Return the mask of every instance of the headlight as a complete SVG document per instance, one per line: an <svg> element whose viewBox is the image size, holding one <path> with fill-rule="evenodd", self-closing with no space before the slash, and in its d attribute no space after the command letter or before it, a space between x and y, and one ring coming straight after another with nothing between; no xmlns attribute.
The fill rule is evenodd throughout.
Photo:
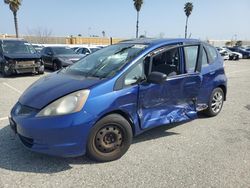
<svg viewBox="0 0 250 188"><path fill-rule="evenodd" d="M42 65L42 63L40 59L38 60L35 61L35 62L38 66Z"/></svg>
<svg viewBox="0 0 250 188"><path fill-rule="evenodd" d="M87 99L90 91L88 90L82 90L70 94L60 98L47 106L43 109L37 114L37 117L46 116L50 116L63 115L72 113L80 111L83 107L86 102Z"/></svg>

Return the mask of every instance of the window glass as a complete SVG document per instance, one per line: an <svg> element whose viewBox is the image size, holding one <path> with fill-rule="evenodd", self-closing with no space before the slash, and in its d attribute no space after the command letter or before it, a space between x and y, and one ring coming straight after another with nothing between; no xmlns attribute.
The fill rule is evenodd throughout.
<svg viewBox="0 0 250 188"><path fill-rule="evenodd" d="M147 46L147 45L130 44L122 43L117 43L119 44L112 45L97 51L83 58L76 63L75 63L71 66L69 68L65 69L65 73L71 74L75 74L80 75L86 77L90 77L109 78L113 76L119 72L126 64L138 56Z"/></svg>
<svg viewBox="0 0 250 188"><path fill-rule="evenodd" d="M126 86L132 85L136 83L141 79L144 78L144 74L143 65L141 62L140 64L136 65L126 76L124 80L125 87Z"/></svg>
<svg viewBox="0 0 250 188"><path fill-rule="evenodd" d="M208 65L207 53L206 52L204 48L203 47L202 60L202 66L204 66Z"/></svg>
<svg viewBox="0 0 250 188"><path fill-rule="evenodd" d="M35 54L36 52L36 51L31 44L25 41L13 41L15 40L11 41L12 40L8 41L4 41L2 45L3 51L4 53L11 54Z"/></svg>
<svg viewBox="0 0 250 188"><path fill-rule="evenodd" d="M90 53L88 49L87 48L83 48L82 50L82 54Z"/></svg>
<svg viewBox="0 0 250 188"><path fill-rule="evenodd" d="M207 45L208 52L211 58L211 61L214 62L216 60L217 56L217 52L215 48L209 45Z"/></svg>
<svg viewBox="0 0 250 188"><path fill-rule="evenodd" d="M185 57L186 67L186 71L189 72L194 72L196 67L196 64L198 56L198 48L199 50L198 46L186 46L188 47L184 47Z"/></svg>
<svg viewBox="0 0 250 188"><path fill-rule="evenodd" d="M179 74L180 74L179 64L180 64L179 52L178 48L174 48L176 49L172 49L159 54L153 57L152 65L152 69L151 72L155 72L154 71L163 73L167 75L168 76L173 76Z"/></svg>
<svg viewBox="0 0 250 188"><path fill-rule="evenodd" d="M54 53L59 55L60 54L64 54L62 55L67 54L76 54L75 51L72 50L72 49L65 47L53 47L53 51Z"/></svg>

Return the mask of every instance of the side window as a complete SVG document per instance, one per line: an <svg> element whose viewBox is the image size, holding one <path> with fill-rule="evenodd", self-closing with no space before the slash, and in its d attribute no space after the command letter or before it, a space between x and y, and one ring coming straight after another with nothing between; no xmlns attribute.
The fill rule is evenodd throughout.
<svg viewBox="0 0 250 188"><path fill-rule="evenodd" d="M48 48L47 50L47 54L49 54L49 52L52 56L53 52L51 48Z"/></svg>
<svg viewBox="0 0 250 188"><path fill-rule="evenodd" d="M207 65L208 65L208 61L207 54L204 48L203 47L202 60L202 67L203 67Z"/></svg>
<svg viewBox="0 0 250 188"><path fill-rule="evenodd" d="M41 53L44 55L46 55L48 52L48 48L44 48Z"/></svg>
<svg viewBox="0 0 250 188"><path fill-rule="evenodd" d="M186 46L188 47L184 47L185 59L186 71L189 72L194 72L195 70L198 57L198 53L199 47L197 46Z"/></svg>
<svg viewBox="0 0 250 188"><path fill-rule="evenodd" d="M144 78L144 74L143 63L140 63L134 67L125 77L124 81L124 85L127 86L132 85L138 82L139 80Z"/></svg>
<svg viewBox="0 0 250 188"><path fill-rule="evenodd" d="M90 53L88 49L87 48L83 48L82 50L82 54Z"/></svg>
<svg viewBox="0 0 250 188"><path fill-rule="evenodd" d="M175 48L161 53L153 57L152 64L152 68L151 72L155 72L154 71L163 73L167 75L168 76L172 76L180 74L180 61L179 52L179 48Z"/></svg>
<svg viewBox="0 0 250 188"><path fill-rule="evenodd" d="M213 63L217 58L217 50L213 47L209 45L206 45L206 49L208 50L208 56L210 56L210 63Z"/></svg>

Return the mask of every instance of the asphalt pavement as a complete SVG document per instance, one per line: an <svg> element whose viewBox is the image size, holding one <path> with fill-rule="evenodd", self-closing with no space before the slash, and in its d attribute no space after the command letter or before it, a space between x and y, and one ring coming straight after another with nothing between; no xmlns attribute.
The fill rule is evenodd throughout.
<svg viewBox="0 0 250 188"><path fill-rule="evenodd" d="M84 157L70 158L60 158L48 156L31 152L25 149L9 128L7 118L11 108L17 101L22 92L31 84L41 76L24 75L7 78L0 77L0 188L11 187L92 187L197 187L233 187L250 187L250 60L242 60L238 61L229 61L225 62L225 67L228 78L228 92L227 99L221 112L217 117L211 118L202 117L191 122L175 125L160 127L147 132L135 138L128 152L119 160L107 163L98 163L91 161Z"/></svg>

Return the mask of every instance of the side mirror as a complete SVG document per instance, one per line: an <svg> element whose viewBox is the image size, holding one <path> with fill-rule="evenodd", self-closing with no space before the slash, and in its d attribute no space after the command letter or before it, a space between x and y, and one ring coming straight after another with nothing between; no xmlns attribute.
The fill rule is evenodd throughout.
<svg viewBox="0 0 250 188"><path fill-rule="evenodd" d="M147 81L148 83L161 84L165 81L166 81L167 77L167 75L163 73L159 72L154 72L150 73L147 79Z"/></svg>
<svg viewBox="0 0 250 188"><path fill-rule="evenodd" d="M52 56L52 52L48 52L47 55Z"/></svg>

